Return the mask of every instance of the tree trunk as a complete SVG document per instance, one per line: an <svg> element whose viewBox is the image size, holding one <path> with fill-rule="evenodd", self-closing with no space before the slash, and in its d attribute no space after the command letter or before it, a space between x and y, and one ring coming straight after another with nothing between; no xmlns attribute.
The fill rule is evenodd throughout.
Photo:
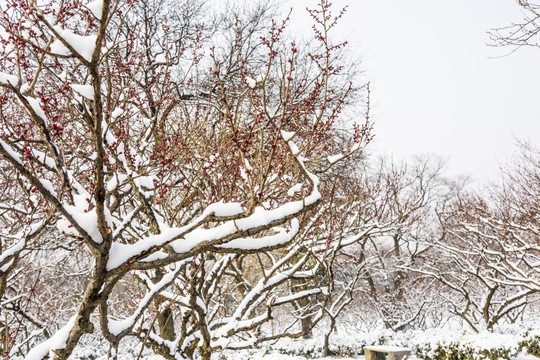
<svg viewBox="0 0 540 360"><path fill-rule="evenodd" d="M164 339L169 341L173 341L176 337L174 326L174 319L172 309L168 308L163 311L159 312L157 319L159 327L160 332L160 336Z"/></svg>
<svg viewBox="0 0 540 360"><path fill-rule="evenodd" d="M173 341L176 337L174 326L174 319L173 312L168 306L162 311L159 310L160 306L164 303L164 301L161 296L157 296L154 300L154 304L156 307L157 312L158 310L157 320L161 337L166 340ZM164 273L162 269L157 269L155 278L151 280L155 283L159 282L163 277Z"/></svg>
<svg viewBox="0 0 540 360"><path fill-rule="evenodd" d="M329 339L331 334L334 329L336 321L336 319L334 316L330 315L330 324L328 330L325 334L324 337L324 341L323 354L325 357L330 356L334 355L333 354L329 349Z"/></svg>
<svg viewBox="0 0 540 360"><path fill-rule="evenodd" d="M199 348L199 352L201 356L201 360L211 360L211 356L212 352L209 347L203 346Z"/></svg>
<svg viewBox="0 0 540 360"><path fill-rule="evenodd" d="M302 337L305 339L310 339L312 336L312 329L313 325L312 316L306 314L309 312L303 310L309 309L310 301L308 297L304 297L296 301L298 307L296 310L300 311L301 316L300 320L301 324L301 328L303 335ZM293 292L299 292L303 291L307 289L304 279L294 279L290 282L292 282Z"/></svg>

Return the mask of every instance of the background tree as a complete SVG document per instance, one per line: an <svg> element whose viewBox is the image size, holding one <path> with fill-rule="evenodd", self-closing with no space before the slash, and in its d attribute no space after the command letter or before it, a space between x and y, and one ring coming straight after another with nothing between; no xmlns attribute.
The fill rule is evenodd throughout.
<svg viewBox="0 0 540 360"><path fill-rule="evenodd" d="M536 47L540 46L538 39L538 35L540 31L540 5L539 1L521 0L516 1L522 10L523 18L521 22L513 23L505 27L494 29L490 31L491 45L496 46L505 46L517 49L524 46L529 46Z"/></svg>
<svg viewBox="0 0 540 360"><path fill-rule="evenodd" d="M511 165L506 168L500 186L493 186L489 193L462 192L451 198L444 208L439 209L441 221L441 234L426 262L423 270L439 280L451 290L448 294L448 300L453 308L453 312L461 317L476 331L486 328L490 330L499 322L504 321L514 322L535 299L539 289L538 262L539 258L538 235L539 173L538 151L527 145L523 145L521 156Z"/></svg>
<svg viewBox="0 0 540 360"><path fill-rule="evenodd" d="M438 201L443 183L442 173L443 163L439 160L426 157L399 164L381 162L379 166L369 172L370 176L365 180L364 187L374 188L367 201L359 202L358 206L365 208L367 204L374 221L381 230L366 238L362 246L363 256L368 262L363 277L363 281L361 290L372 310L377 313L386 328L396 331L400 331L414 325L421 326L429 309L439 304L428 291L433 282L417 276L409 271L410 266L424 257L430 247L421 240L434 229L431 224L433 212Z"/></svg>

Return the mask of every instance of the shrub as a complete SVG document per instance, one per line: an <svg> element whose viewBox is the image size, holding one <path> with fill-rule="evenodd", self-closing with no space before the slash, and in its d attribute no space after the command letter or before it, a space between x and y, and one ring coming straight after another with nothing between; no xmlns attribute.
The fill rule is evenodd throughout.
<svg viewBox="0 0 540 360"><path fill-rule="evenodd" d="M439 344L433 349L430 344L426 344L418 346L415 349L416 354L419 358L427 360L465 360L469 359L480 360L492 360L505 359L510 360L512 356L516 355L518 349L510 347L506 347L502 345L494 348L486 349L482 349L464 344L454 342L449 344Z"/></svg>
<svg viewBox="0 0 540 360"><path fill-rule="evenodd" d="M540 358L540 336L535 336L531 338L529 338L524 340L519 343L520 347L524 349L530 354Z"/></svg>

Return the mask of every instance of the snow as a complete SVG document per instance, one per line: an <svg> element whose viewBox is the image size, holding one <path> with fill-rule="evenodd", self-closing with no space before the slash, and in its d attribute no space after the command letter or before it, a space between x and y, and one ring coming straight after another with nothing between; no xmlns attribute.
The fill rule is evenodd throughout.
<svg viewBox="0 0 540 360"><path fill-rule="evenodd" d="M42 186L53 196L57 198L58 196L56 192L53 187L52 183L48 180L45 179L41 179L39 180Z"/></svg>
<svg viewBox="0 0 540 360"><path fill-rule="evenodd" d="M42 163L43 164L52 169L56 169L56 164L54 160L49 156L45 153L35 149L32 149L32 153L36 159Z"/></svg>
<svg viewBox="0 0 540 360"><path fill-rule="evenodd" d="M248 178L246 169L244 167L240 166L239 168L241 177L245 180L244 181L248 182Z"/></svg>
<svg viewBox="0 0 540 360"><path fill-rule="evenodd" d="M113 176L108 182L107 181L106 188L108 192L113 192L117 187L119 183L119 179L121 184L124 180L123 177L128 177L123 174L114 174L117 176Z"/></svg>
<svg viewBox="0 0 540 360"><path fill-rule="evenodd" d="M285 229L283 228L276 234L259 238L255 238L249 237L236 239L222 245L217 246L220 248L224 248L231 249L235 248L247 250L251 250L260 249L262 246L267 247L274 247L280 245L285 244L293 239L299 231L299 223L296 218L291 221L291 229Z"/></svg>
<svg viewBox="0 0 540 360"><path fill-rule="evenodd" d="M142 259L141 258L141 262L153 262L159 260L161 260L167 258L168 254L167 253L163 251L158 251L160 252L156 252Z"/></svg>
<svg viewBox="0 0 540 360"><path fill-rule="evenodd" d="M251 89L252 87L252 89L256 87L257 83L257 81L255 79L248 77L246 78L246 82Z"/></svg>
<svg viewBox="0 0 540 360"><path fill-rule="evenodd" d="M96 0L89 2L86 6L98 20L102 20L101 19L103 8L103 0Z"/></svg>
<svg viewBox="0 0 540 360"><path fill-rule="evenodd" d="M351 153L356 151L360 148L361 144L360 142L355 142L353 146L351 147L350 151Z"/></svg>
<svg viewBox="0 0 540 360"><path fill-rule="evenodd" d="M71 83L71 88L76 92L89 100L94 100L95 93L92 85L72 84Z"/></svg>
<svg viewBox="0 0 540 360"><path fill-rule="evenodd" d="M282 130L281 129L281 134L283 139L287 142L295 135L295 132L289 132Z"/></svg>
<svg viewBox="0 0 540 360"><path fill-rule="evenodd" d="M12 258L11 260L7 262L2 266L0 268L0 272L7 272L12 265L14 260L16 259ZM0 259L0 260L4 261L6 259L4 258L2 259ZM3 306L3 303L2 304Z"/></svg>
<svg viewBox="0 0 540 360"><path fill-rule="evenodd" d="M44 112L41 107L39 100L36 99L31 97L25 97L32 109L38 117L45 121L46 117L46 116Z"/></svg>
<svg viewBox="0 0 540 360"><path fill-rule="evenodd" d="M120 266L131 258L153 249L169 244L176 253L184 254L190 251L196 246L202 242L222 239L239 231L245 231L271 224L276 221L299 213L303 209L316 201L320 198L320 193L315 189L312 194L302 200L294 201L273 209L267 210L261 207L256 208L253 214L247 217L235 220L230 220L213 228L205 229L196 227L210 215L221 217L237 215L244 211L240 203L216 203L209 206L204 210L202 215L189 224L179 228L169 228L163 224L159 225L163 232L149 236L133 244L124 244L114 243L111 248L107 269L111 270ZM252 249L255 243L257 248L265 248L287 240L285 236L279 235L259 239L249 245ZM90 231L95 221L95 214L87 222ZM294 220L291 224L293 234L295 229ZM248 246L246 242L242 242L242 246ZM92 234L98 236L100 232L96 234L94 230Z"/></svg>
<svg viewBox="0 0 540 360"><path fill-rule="evenodd" d="M74 33L67 29L63 29L59 26L54 26L54 28L61 37L66 42L81 56L87 61L91 61L92 56L95 50L97 36L95 35L82 36ZM69 55L70 53L67 47L58 39L53 42L51 46L51 52L62 55Z"/></svg>
<svg viewBox="0 0 540 360"><path fill-rule="evenodd" d="M157 180L159 180L157 176L140 176L136 177L134 181L138 188L144 188L149 189L149 190L154 188L154 183L159 181Z"/></svg>
<svg viewBox="0 0 540 360"><path fill-rule="evenodd" d="M5 249L1 249L4 251L0 254L0 265L7 259L23 249L26 244L26 239L23 233L23 236L16 236L20 238L20 239L17 243L9 248ZM8 269L11 264L10 262L4 266L0 267L0 271L4 272ZM30 232L31 233L35 232L35 230Z"/></svg>
<svg viewBox="0 0 540 360"><path fill-rule="evenodd" d="M521 353L513 360L538 360L538 357L534 356L535 355Z"/></svg>
<svg viewBox="0 0 540 360"><path fill-rule="evenodd" d="M306 290L297 292L293 294L272 299L271 304L275 305L289 303L294 300L299 299L308 295L313 295L323 293L325 293L327 289L315 288L314 289Z"/></svg>
<svg viewBox="0 0 540 360"><path fill-rule="evenodd" d="M297 183L297 184L290 188L287 193L289 195L287 196L293 197L294 195L302 190L302 185L301 183Z"/></svg>
<svg viewBox="0 0 540 360"><path fill-rule="evenodd" d="M296 156L300 154L300 151L297 145L291 141L288 141L289 148L290 148L294 156Z"/></svg>
<svg viewBox="0 0 540 360"><path fill-rule="evenodd" d="M121 115L123 114L124 110L120 108L115 108L111 114L112 119L113 118L117 118Z"/></svg>
<svg viewBox="0 0 540 360"><path fill-rule="evenodd" d="M345 155L340 153L341 154L331 155L333 156L328 156L328 162L331 164L333 164L337 162L345 157Z"/></svg>
<svg viewBox="0 0 540 360"><path fill-rule="evenodd" d="M244 212L244 209L241 203L236 202L232 203L225 203L222 199L220 202L209 205L205 210L205 214L212 214L217 217L224 217L235 216L240 214Z"/></svg>
<svg viewBox="0 0 540 360"><path fill-rule="evenodd" d="M56 224L58 230L63 233L66 234L75 236L79 236L81 234L79 234L68 220L64 218L59 218Z"/></svg>
<svg viewBox="0 0 540 360"><path fill-rule="evenodd" d="M51 45L50 48L51 53L59 55L67 56L71 55L71 53L67 47L59 40L55 39Z"/></svg>
<svg viewBox="0 0 540 360"><path fill-rule="evenodd" d="M484 350L492 350L504 348L517 350L518 344L521 339L520 335L505 333L483 331L479 333L474 333L467 331L457 331L449 329L442 329L415 330L408 332L405 338L400 341L406 341L409 347L417 349L424 349L423 352L428 355L440 345L445 346L453 344L459 348L464 349L471 349L478 353Z"/></svg>
<svg viewBox="0 0 540 360"><path fill-rule="evenodd" d="M347 155L342 153L341 153L334 155L328 156L327 159L330 164L333 164L341 160L346 156L351 154L355 152L360 148L361 144L360 142L355 142L351 147L347 153Z"/></svg>
<svg viewBox="0 0 540 360"><path fill-rule="evenodd" d="M107 265L107 270L112 270L120 266L129 259L149 250L154 247L158 247L170 241L187 230L185 226L180 228L173 228L163 229L161 233L157 235L151 235L133 244L127 244L113 243L110 250L109 259Z"/></svg>
<svg viewBox="0 0 540 360"><path fill-rule="evenodd" d="M50 338L30 350L24 359L27 360L41 360L48 355L52 358L54 358L54 350L62 349L65 348L67 340L72 329L75 323L76 315L74 315L67 323Z"/></svg>
<svg viewBox="0 0 540 360"><path fill-rule="evenodd" d="M164 53L161 53L156 56L155 61L157 63L167 63L167 59Z"/></svg>
<svg viewBox="0 0 540 360"><path fill-rule="evenodd" d="M10 146L1 139L0 140L0 145L9 156L18 163L22 165L22 161L19 154L14 151Z"/></svg>
<svg viewBox="0 0 540 360"><path fill-rule="evenodd" d="M72 216L74 220L96 243L102 243L103 239L99 231L97 221L97 214L95 209L90 211L83 209L80 205L79 207L66 204L64 204L64 207L68 213ZM109 224L110 227L113 224Z"/></svg>
<svg viewBox="0 0 540 360"><path fill-rule="evenodd" d="M4 85L8 85L15 86L18 84L18 79L16 76L12 75L2 72L0 72L0 84Z"/></svg>
<svg viewBox="0 0 540 360"><path fill-rule="evenodd" d="M330 350L336 353L336 356L324 357L322 353L323 347L323 336L321 331L315 331L312 339L282 339L266 343L247 349L238 349L234 348L257 340L253 337L246 338L241 342L237 342L233 339L216 336L211 345L226 345L226 350L218 350L212 354L212 360L303 360L307 358L313 359L330 360L335 359L348 360L357 359L364 360L362 353L364 346L372 346L390 348L401 348L406 347L412 350L413 354L409 359L414 360L420 359L415 354L414 344L420 345L429 343L433 339L446 339L446 343L456 342L457 338L464 340L470 338L472 342L481 343L485 334L476 334L465 331L460 327L439 329L413 330L394 332L388 329L376 328L364 331L354 330L349 326L337 328L330 338ZM77 360L92 358L99 360L107 360L106 350L108 346L106 341L97 339L99 335L91 334L82 341L81 346L77 346L70 359ZM128 360L136 358L138 353L142 350L141 360L165 360L160 356L155 354L146 346L143 351L140 343L135 339L125 338L120 344L118 351L119 359ZM513 347L521 341L527 328L522 327L508 333L497 328L490 338L490 348L500 348L504 342L505 346ZM167 346L172 354L178 355L178 343L164 340L151 331L148 336L154 340ZM255 319L243 318L239 319L229 318L229 322L224 326L238 327L246 324ZM513 360L530 360L539 359L531 355L522 352L509 357ZM510 335L514 338L512 343L507 342L505 335ZM148 279L142 279L151 287L156 286ZM487 358L479 355L478 360ZM148 330L147 326L142 328Z"/></svg>
<svg viewBox="0 0 540 360"><path fill-rule="evenodd" d="M160 281L153 286L143 299L139 301L139 306L132 315L127 318L123 320L116 320L108 319L108 326L109 332L115 336L132 327L148 306L154 297L154 295L170 285L174 280L178 274L183 268L181 266L177 266L177 269L168 273L164 275Z"/></svg>

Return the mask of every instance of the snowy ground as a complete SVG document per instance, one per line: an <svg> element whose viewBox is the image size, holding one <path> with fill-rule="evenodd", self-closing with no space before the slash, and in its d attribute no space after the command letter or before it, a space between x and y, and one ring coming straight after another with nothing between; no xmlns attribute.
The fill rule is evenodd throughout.
<svg viewBox="0 0 540 360"><path fill-rule="evenodd" d="M308 357L286 355L277 353L272 353L266 354L258 352L250 351L243 351L233 354L221 355L221 359L218 354L213 360L229 359L248 360L304 360ZM363 360L366 358L362 355L355 357L337 357L333 356L329 357L324 357L318 358L321 360L334 360L338 359L343 360ZM520 354L513 360L538 360L538 358L532 355L526 354ZM418 360L419 358L412 356L407 360ZM162 359L156 357L155 360Z"/></svg>
<svg viewBox="0 0 540 360"><path fill-rule="evenodd" d="M445 329L413 330L397 333L386 330L376 331L368 333L344 334L334 334L331 339L331 350L335 352L336 356L322 357L323 336L318 336L308 340L296 340L286 339L273 343L264 345L256 349L234 351L228 350L214 354L211 360L271 360L336 359L364 359L362 352L363 347L367 345L391 345L408 347L416 351L424 351L424 354L429 354L429 348L433 349L439 344L457 344L464 347L475 349L478 353L482 350L510 349L514 360L538 360L537 357L517 351L519 342L532 336L540 336L540 327L537 323L526 326L505 327L496 329L493 333L483 332L476 334L460 329ZM71 358L81 360L105 360L106 344L90 340L76 350ZM163 360L161 356L154 355L147 349L141 350L140 345L126 344L120 349L119 360L143 359L148 360ZM411 360L420 359L414 355ZM479 356L477 360L484 359Z"/></svg>

